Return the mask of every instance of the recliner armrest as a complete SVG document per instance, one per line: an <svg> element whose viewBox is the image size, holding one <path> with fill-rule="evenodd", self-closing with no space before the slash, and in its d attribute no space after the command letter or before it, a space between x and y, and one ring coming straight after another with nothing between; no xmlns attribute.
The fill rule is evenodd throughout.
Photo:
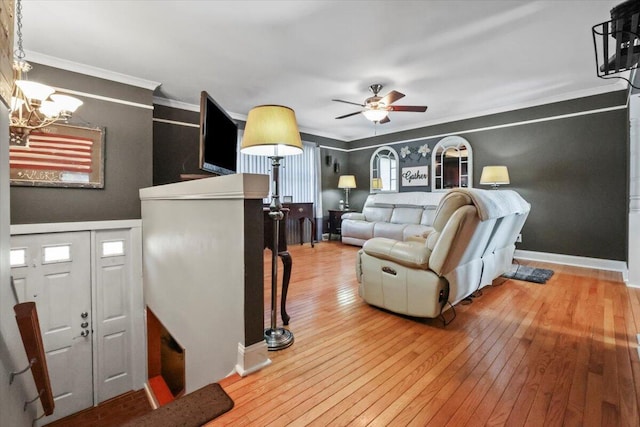
<svg viewBox="0 0 640 427"><path fill-rule="evenodd" d="M365 242L363 249L366 254L382 259L389 260L405 266L413 268L428 269L431 252L423 243L412 241L401 241L380 237L376 237Z"/></svg>
<svg viewBox="0 0 640 427"><path fill-rule="evenodd" d="M343 214L341 218L344 220L345 219L358 220L365 220L365 216L363 213L355 212L350 212Z"/></svg>

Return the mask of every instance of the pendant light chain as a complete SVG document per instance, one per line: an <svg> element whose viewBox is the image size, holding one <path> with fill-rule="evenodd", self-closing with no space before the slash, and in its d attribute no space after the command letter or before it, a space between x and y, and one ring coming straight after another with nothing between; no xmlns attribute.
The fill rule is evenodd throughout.
<svg viewBox="0 0 640 427"><path fill-rule="evenodd" d="M17 48L14 52L14 68L18 68L22 72L28 72L32 67L24 59L26 55L23 48L22 25L22 7L21 0L17 0L16 11L16 32L18 40L17 41Z"/></svg>

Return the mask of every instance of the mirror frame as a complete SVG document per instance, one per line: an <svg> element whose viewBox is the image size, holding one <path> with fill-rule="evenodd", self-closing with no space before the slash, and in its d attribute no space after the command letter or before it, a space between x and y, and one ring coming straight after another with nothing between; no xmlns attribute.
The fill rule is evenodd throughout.
<svg viewBox="0 0 640 427"><path fill-rule="evenodd" d="M377 148L371 156L370 161L370 177L369 181L370 189L370 193L394 193L399 192L399 156L397 151L393 147L387 146L384 146ZM376 189L373 188L373 178L377 178L379 176L374 176L374 165L381 151L387 151L395 157L396 166L395 169L395 176L391 178L395 180L395 189L388 190Z"/></svg>
<svg viewBox="0 0 640 427"><path fill-rule="evenodd" d="M432 151L431 166L431 172L432 192L438 192L447 191L449 188L438 188L437 185L437 167L439 158L442 163L442 154L438 155L441 149L441 153L445 153L448 149L452 148L458 151L465 149L467 150L467 174L461 174L459 169L458 183L464 175L468 177L468 184L466 188L473 188L473 155L470 143L466 139L459 136L447 136L439 141L434 147Z"/></svg>

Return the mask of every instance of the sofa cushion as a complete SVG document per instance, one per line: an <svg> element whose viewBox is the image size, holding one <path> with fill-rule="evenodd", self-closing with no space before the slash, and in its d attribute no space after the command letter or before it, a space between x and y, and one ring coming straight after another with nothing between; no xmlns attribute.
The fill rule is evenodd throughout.
<svg viewBox="0 0 640 427"><path fill-rule="evenodd" d="M390 221L391 223L400 224L419 224L421 220L423 209L418 207L395 207L392 214Z"/></svg>
<svg viewBox="0 0 640 427"><path fill-rule="evenodd" d="M343 237L346 236L352 237L358 239L366 240L375 236L373 235L374 229L374 224L376 223L363 221L346 219L342 221L341 228L341 233Z"/></svg>
<svg viewBox="0 0 640 427"><path fill-rule="evenodd" d="M430 226L432 226L434 222L435 217L437 210L437 206L425 206L419 223L423 225Z"/></svg>
<svg viewBox="0 0 640 427"><path fill-rule="evenodd" d="M403 240L403 232L407 224L396 224L385 222L378 222L374 224L373 237L382 237L399 240Z"/></svg>
<svg viewBox="0 0 640 427"><path fill-rule="evenodd" d="M365 215L366 221L373 222L390 222L391 217L393 212L393 208L391 207L368 206L363 209L363 214Z"/></svg>

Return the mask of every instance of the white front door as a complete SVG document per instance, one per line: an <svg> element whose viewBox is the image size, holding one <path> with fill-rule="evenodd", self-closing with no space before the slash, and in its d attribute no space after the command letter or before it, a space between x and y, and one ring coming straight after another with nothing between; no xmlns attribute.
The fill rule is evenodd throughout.
<svg viewBox="0 0 640 427"><path fill-rule="evenodd" d="M128 230L103 230L95 232L95 290L97 303L94 315L95 322L96 356L97 404L119 395L134 389L132 342L132 295L131 288L132 278L131 259L132 253Z"/></svg>
<svg viewBox="0 0 640 427"><path fill-rule="evenodd" d="M72 232L11 236L11 269L19 302L34 301L37 308L55 404L54 414L44 419L41 423L47 423L87 408L93 406L93 377L91 287L90 259L91 249L89 232Z"/></svg>

